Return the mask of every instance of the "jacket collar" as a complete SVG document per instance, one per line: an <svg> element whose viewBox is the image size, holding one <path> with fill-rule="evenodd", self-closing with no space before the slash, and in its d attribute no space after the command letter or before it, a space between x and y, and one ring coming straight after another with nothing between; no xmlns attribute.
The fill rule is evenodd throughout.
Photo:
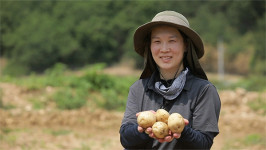
<svg viewBox="0 0 266 150"><path fill-rule="evenodd" d="M148 82L147 86L146 91L149 90L155 90L155 86L154 86L156 81L159 79L159 73L160 72L156 71L154 72L153 72ZM183 89L189 91L191 88L192 84L192 80L190 80L194 77L193 76L192 74L189 70L186 76L186 82Z"/></svg>

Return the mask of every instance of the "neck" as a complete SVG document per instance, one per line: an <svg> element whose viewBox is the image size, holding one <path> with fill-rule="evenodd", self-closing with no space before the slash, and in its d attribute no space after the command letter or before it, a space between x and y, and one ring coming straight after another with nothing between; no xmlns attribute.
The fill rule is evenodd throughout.
<svg viewBox="0 0 266 150"><path fill-rule="evenodd" d="M174 79L175 78L181 73L184 68L183 63L181 66L176 69L170 70L166 70L160 69L160 78L166 80Z"/></svg>

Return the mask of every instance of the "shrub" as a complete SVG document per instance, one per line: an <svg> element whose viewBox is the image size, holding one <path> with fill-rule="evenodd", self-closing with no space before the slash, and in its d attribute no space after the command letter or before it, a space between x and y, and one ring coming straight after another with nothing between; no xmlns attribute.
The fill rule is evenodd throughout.
<svg viewBox="0 0 266 150"><path fill-rule="evenodd" d="M112 89L105 89L107 90L102 90L101 93L104 99L102 102L98 103L100 107L102 107L108 110L124 110L124 109L126 105L126 100L127 100L125 95L121 95L116 91Z"/></svg>
<svg viewBox="0 0 266 150"><path fill-rule="evenodd" d="M263 112L264 116L266 113L266 101L264 100L262 95L260 95L257 100L248 102L249 107L254 110L256 111L260 111L259 110Z"/></svg>
<svg viewBox="0 0 266 150"><path fill-rule="evenodd" d="M4 108L2 97L3 97L3 92L1 87L0 90L0 108Z"/></svg>
<svg viewBox="0 0 266 150"><path fill-rule="evenodd" d="M261 136L263 135L257 134L250 134L248 135L244 138L243 143L246 143L243 145L264 145L266 146L265 142L264 144L265 140L265 137Z"/></svg>
<svg viewBox="0 0 266 150"><path fill-rule="evenodd" d="M49 68L45 71L45 74L49 76L56 76L63 75L63 73L67 70L67 66L65 64L61 63L56 63L53 67Z"/></svg>
<svg viewBox="0 0 266 150"><path fill-rule="evenodd" d="M233 90L237 88L238 87L246 89L248 91L265 91L266 89L266 87L265 76L257 76L253 75L255 76L249 76L242 79L236 82L223 81L215 80L211 80L212 83L216 86L218 90L223 90L228 89Z"/></svg>
<svg viewBox="0 0 266 150"><path fill-rule="evenodd" d="M83 91L85 90L81 90L79 89L75 90L70 88L63 88L56 92L53 96L53 100L54 100L56 104L59 109L76 109L80 108L85 105L87 101L86 98L86 92Z"/></svg>
<svg viewBox="0 0 266 150"><path fill-rule="evenodd" d="M257 76L253 75L255 76L250 76L246 78L245 78L239 82L238 81L238 86L244 88L249 91L262 91L266 90L266 87L265 76Z"/></svg>

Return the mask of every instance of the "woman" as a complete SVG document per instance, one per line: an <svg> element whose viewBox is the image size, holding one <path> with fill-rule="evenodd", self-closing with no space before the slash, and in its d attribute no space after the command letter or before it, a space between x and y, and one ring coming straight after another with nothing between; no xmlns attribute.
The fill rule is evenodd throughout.
<svg viewBox="0 0 266 150"><path fill-rule="evenodd" d="M204 49L202 41L198 34L189 27L189 23L183 15L173 11L164 11L159 13L149 22L139 27L134 34L134 41L135 51L139 54L144 57L145 63L144 69L139 80L134 83L130 88L126 109L120 130L120 140L124 148L129 149L210 149L213 143L214 137L219 133L218 124L220 109L220 100L216 88L209 82L205 73L201 67L198 60L204 55ZM170 134L162 139L156 138L152 132L151 127L144 129L137 125L137 117L140 112L150 110L155 113L160 108L167 110L170 114L176 112L184 116L186 125L181 134Z"/></svg>

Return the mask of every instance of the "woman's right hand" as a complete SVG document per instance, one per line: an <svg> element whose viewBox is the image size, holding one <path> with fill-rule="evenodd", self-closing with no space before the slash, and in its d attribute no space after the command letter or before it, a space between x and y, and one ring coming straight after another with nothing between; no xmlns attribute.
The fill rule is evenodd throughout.
<svg viewBox="0 0 266 150"><path fill-rule="evenodd" d="M149 127L145 129L139 126L137 127L139 128L137 128L140 133L144 132L149 135L150 135L150 137L152 136L150 134L152 133L152 127ZM149 110L153 113L155 114L157 113L153 110ZM136 115L136 117L138 117L140 113L139 111Z"/></svg>

